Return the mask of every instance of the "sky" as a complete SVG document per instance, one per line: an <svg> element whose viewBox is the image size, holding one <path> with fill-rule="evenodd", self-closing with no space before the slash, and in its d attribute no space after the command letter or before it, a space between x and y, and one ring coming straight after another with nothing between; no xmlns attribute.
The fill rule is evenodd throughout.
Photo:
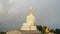
<svg viewBox="0 0 60 34"><path fill-rule="evenodd" d="M0 0L0 31L7 31L16 29L20 29L22 25L22 24L26 22L26 18L28 14L28 12L31 6L33 9L33 10L35 18L35 25L37 25L48 26L50 28L55 28L53 29L58 28L60 29L60 0Z"/></svg>

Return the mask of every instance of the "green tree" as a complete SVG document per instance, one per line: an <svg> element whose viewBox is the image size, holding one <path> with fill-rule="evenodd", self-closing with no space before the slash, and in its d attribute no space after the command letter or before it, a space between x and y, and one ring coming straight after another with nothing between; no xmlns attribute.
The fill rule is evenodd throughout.
<svg viewBox="0 0 60 34"><path fill-rule="evenodd" d="M0 34L6 34L6 32L0 32Z"/></svg>
<svg viewBox="0 0 60 34"><path fill-rule="evenodd" d="M40 25L36 25L38 30L41 31L42 31L42 26Z"/></svg>
<svg viewBox="0 0 60 34"><path fill-rule="evenodd" d="M49 31L54 33L55 32L54 29L49 29L51 30Z"/></svg>

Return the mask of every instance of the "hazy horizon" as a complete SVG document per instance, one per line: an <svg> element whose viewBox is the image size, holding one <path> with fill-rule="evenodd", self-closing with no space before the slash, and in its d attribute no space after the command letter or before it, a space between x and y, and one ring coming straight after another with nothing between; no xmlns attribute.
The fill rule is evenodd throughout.
<svg viewBox="0 0 60 34"><path fill-rule="evenodd" d="M38 25L45 25L49 27L50 28L55 28L53 29L59 28L60 30L60 0L0 0L0 31L6 31L14 29L20 29L20 27L21 27L24 22L25 24L26 18L26 17L28 14L29 8L32 7L33 9L34 15L36 19L35 24Z"/></svg>

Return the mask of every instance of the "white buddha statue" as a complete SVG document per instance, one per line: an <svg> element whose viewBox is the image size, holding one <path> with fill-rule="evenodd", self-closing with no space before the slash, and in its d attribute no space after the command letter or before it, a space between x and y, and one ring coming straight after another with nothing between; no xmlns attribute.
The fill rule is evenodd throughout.
<svg viewBox="0 0 60 34"><path fill-rule="evenodd" d="M29 14L27 17L26 23L29 23L30 25L34 25L35 19L35 17L33 15L32 7L31 9L30 7Z"/></svg>
<svg viewBox="0 0 60 34"><path fill-rule="evenodd" d="M35 18L33 15L32 7L31 9L30 7L29 14L26 19L26 23L23 24L22 29L27 28L25 29L31 30L28 28L33 28L34 29L35 28L36 30L36 26L34 26Z"/></svg>

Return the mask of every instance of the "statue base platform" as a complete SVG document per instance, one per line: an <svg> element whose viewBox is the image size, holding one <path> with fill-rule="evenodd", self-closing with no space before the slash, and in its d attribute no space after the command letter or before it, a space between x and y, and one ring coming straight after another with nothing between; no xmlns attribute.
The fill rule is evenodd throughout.
<svg viewBox="0 0 60 34"><path fill-rule="evenodd" d="M22 26L20 30L37 30L36 26Z"/></svg>
<svg viewBox="0 0 60 34"><path fill-rule="evenodd" d="M23 34L40 34L40 31L36 30L21 30L19 31Z"/></svg>

